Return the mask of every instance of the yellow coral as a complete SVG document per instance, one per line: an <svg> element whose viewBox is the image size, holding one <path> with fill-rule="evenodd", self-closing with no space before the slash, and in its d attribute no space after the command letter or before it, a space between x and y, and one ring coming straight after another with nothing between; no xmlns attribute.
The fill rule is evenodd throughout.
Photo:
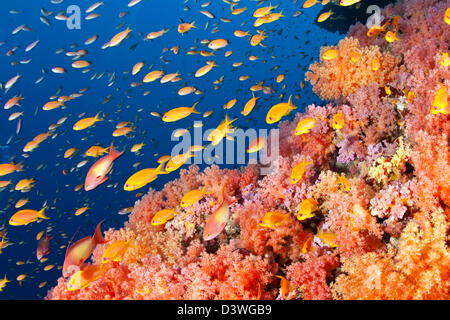
<svg viewBox="0 0 450 320"><path fill-rule="evenodd" d="M401 177L402 170L405 164L410 156L410 147L403 142L403 137L399 137L399 145L395 153L390 160L386 159L383 155L376 160L376 165L371 167L368 172L369 176L377 181L377 183L385 185L390 181L396 180Z"/></svg>

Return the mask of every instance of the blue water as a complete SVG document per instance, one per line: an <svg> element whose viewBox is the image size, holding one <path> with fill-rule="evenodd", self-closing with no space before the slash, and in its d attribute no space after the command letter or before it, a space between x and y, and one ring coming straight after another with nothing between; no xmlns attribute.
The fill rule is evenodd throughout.
<svg viewBox="0 0 450 320"><path fill-rule="evenodd" d="M258 28L267 31L268 38L263 41L268 47L251 47L247 38L238 38L233 35L235 29L247 30L254 34L252 13L256 8L255 1L240 1L249 9L240 15L231 15L228 4L214 0L208 8L201 8L200 4L207 1L144 0L133 8L127 8L128 1L110 0L96 10L101 16L90 21L85 20L85 10L96 1L90 0L64 1L60 4L53 4L49 1L5 0L0 2L0 41L6 42L0 49L1 79L3 84L18 73L22 76L9 91L0 93L1 105L18 93L23 96L22 106L7 110L1 109L0 146L6 146L8 139L13 136L7 148L1 150L1 162L23 161L24 171L0 178L13 181L12 187L22 178L36 178L35 187L28 193L10 192L11 186L0 193L1 206L0 225L6 224L8 240L13 243L0 254L0 279L5 275L10 281L0 294L0 299L41 299L61 275L56 266L62 266L65 250L58 247L67 244L75 231L80 228L75 240L93 234L96 223L104 219L103 229L121 227L128 217L116 214L121 208L133 206L138 192L148 192L148 186L133 192L123 191L123 184L130 175L139 169L154 167L159 156L169 154L176 143L169 140L173 129L191 127L194 120L204 120L204 130L216 127L224 118L223 104L236 97L239 102L226 113L231 117L240 119L233 124L242 128L276 128L265 123L266 111L274 104L279 102L278 95L283 92L287 101L288 95L301 96L293 101L301 112L310 103L322 103L313 93L309 84L302 90L299 85L309 64L318 59L320 46L336 44L343 35L322 30L313 23L322 6L318 5L303 11L300 3L282 0L276 13L283 9L284 18ZM107 147L113 141L112 132L119 121L132 121L137 130L129 137L114 138L114 143L119 150L127 150L116 162L107 182L90 192L73 191L75 186L83 183L88 170L95 160L90 157L87 165L66 175L61 174L63 169L69 170L83 159L82 153L95 143ZM17 227L9 226L7 221L16 211L14 204L25 196L31 201L24 208L40 209L46 200L50 206L46 214L52 219ZM163 113L175 107L190 106L197 101L200 112L215 110L211 117L205 119L200 115L192 115L178 122L168 124L150 115L151 110ZM25 159L22 155L23 146L63 116L69 116L68 120L55 131L58 135L45 141ZM129 87L132 81L142 81L151 64L154 71L163 69L165 73L179 72L182 78L181 82L162 84L157 81L134 88ZM211 39L226 38L230 43L227 48L219 50L214 58L186 54L190 47L196 45L201 49L208 48L200 44L201 39ZM251 98L250 86L264 80L264 85L273 84L276 93L268 95L258 92L257 108L245 119L240 113L246 101ZM54 20L55 13L66 10L70 4L78 4L82 10L81 30L68 30L65 21ZM67 108L43 112L42 107L61 88L61 95L69 95L86 87L90 88L83 96L66 103ZM43 264L36 259L36 233L51 227L51 252ZM86 112L86 116L93 116L101 110L107 119L84 131L75 132L71 129L81 113ZM72 60L64 52L87 49L89 54L81 59L93 62L88 74L71 67ZM102 50L102 45L128 26L134 31L119 47ZM219 65L204 77L194 78L194 72L208 61L213 60ZM197 28L181 36L176 30L181 18L187 22L195 21ZM8 116L15 111L24 111L21 134L15 135L17 120L8 122ZM178 96L177 91L185 85L192 85L203 91L203 95ZM167 181L177 178L179 170L171 174L159 177L150 187L160 190ZM141 40L147 33L171 27L170 31L160 38L150 41ZM41 7L54 12L49 18L51 27L39 21ZM64 150L74 146L80 150L73 159L63 159ZM133 64L144 60L146 64L137 76L130 75ZM129 151L132 145L141 142L147 143L139 156ZM25 23L33 31L21 31L13 36L12 30ZM75 209L87 205L91 208L81 216L74 216ZM38 39L40 43L30 52L25 52L25 46ZM176 45L181 48L177 56L170 51L162 53L163 48L170 48ZM55 74L50 71L55 66L65 67L66 74ZM99 37L97 41L87 46L83 43L96 33ZM209 19L198 11L207 10L215 14L216 19ZM286 75L283 83L277 84L274 80L280 72ZM212 82L222 76L224 80L216 91ZM30 59L31 63L12 66L10 62ZM5 53L15 46L20 46L10 58ZM43 266L54 263L55 269L43 272ZM105 75L100 80L90 80L94 73ZM20 283L15 278L21 273L28 277ZM108 86L110 75L115 72L114 85ZM249 80L242 82L237 79L242 75L250 75ZM259 59L253 62L248 61L248 55L257 55ZM242 67L232 68L231 63L243 61ZM122 10L130 12L124 19L118 16ZM212 27L219 26L220 32L211 35ZM102 105L102 101L110 94L113 99ZM224 58L226 50L233 50L231 57ZM220 22L221 17L232 19L231 23ZM43 74L46 78L39 84L34 83ZM303 14L293 17L295 10L302 10ZM54 53L59 47L66 50L60 54ZM38 284L47 280L45 287L39 289ZM11 14L9 10L20 10L19 14ZM137 162L143 163L136 169L132 165ZM16 261L26 261L24 265L16 265ZM118 188L106 187L117 182ZM142 96L146 90L152 91L148 96ZM204 24L209 21L208 29L204 31ZM137 47L131 52L130 47L137 43ZM46 164L42 169L36 170L40 164ZM116 29L119 23L124 23L123 27ZM167 65L159 58L163 55ZM187 5L190 11L182 10ZM43 67L48 73L42 74Z"/></svg>

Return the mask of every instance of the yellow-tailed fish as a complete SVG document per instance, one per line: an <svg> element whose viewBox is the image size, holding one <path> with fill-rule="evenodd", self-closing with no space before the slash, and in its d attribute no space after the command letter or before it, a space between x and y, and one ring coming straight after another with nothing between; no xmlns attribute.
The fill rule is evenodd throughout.
<svg viewBox="0 0 450 320"><path fill-rule="evenodd" d="M306 166L307 166L313 163L312 161L306 161L306 157L304 157L303 161L294 166L291 173L290 180L291 184L295 184L299 182L303 176L306 170Z"/></svg>

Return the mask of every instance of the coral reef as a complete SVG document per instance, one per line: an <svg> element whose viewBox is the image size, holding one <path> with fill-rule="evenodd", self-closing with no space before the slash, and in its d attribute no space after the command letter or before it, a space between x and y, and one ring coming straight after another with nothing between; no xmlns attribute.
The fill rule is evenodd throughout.
<svg viewBox="0 0 450 320"><path fill-rule="evenodd" d="M449 114L429 112L440 83L450 92L450 70L439 63L441 53L450 47L450 27L445 24L443 17L450 1L424 0L398 1L382 10L385 18L399 16L399 40L389 44L382 33L369 39L366 27L358 23L352 27L347 37L338 44L339 57L313 64L307 76L320 98L334 100L323 107L312 105L303 113L298 113L293 120L280 123L280 156L277 170L268 175L261 175L259 166L253 165L237 170L221 170L215 165L200 172L196 165L181 171L180 178L169 183L160 191L151 190L135 206L127 224L120 230L108 230L104 238L109 241L134 239L134 245L129 248L121 260L105 264L105 270L101 277L80 290L68 291L63 277L48 294L47 299L282 299L280 281L274 276L283 275L291 284L286 299L450 299L450 268L449 231L450 205ZM231 214L227 225L221 234L213 240L203 241L202 234L207 219L222 203L222 188L227 197L235 201L229 205ZM204 187L210 192L201 200L186 209L178 205L186 192ZM297 212L303 199L317 199L317 209L309 219L297 220ZM155 213L163 208L176 208L176 216L164 225L152 226L150 222ZM307 167L300 182L291 185L290 178L292 168L304 159L314 163ZM286 213L274 229L261 226L259 222L270 211ZM309 132L298 136L293 134L299 121L310 116L318 122ZM99 264L108 243L96 246L92 258L92 264ZM334 127L331 120L340 112L345 120L341 128ZM382 64L377 71L372 70L372 61L376 56ZM355 62L350 58L357 52L359 58ZM392 89L388 94L385 85Z"/></svg>

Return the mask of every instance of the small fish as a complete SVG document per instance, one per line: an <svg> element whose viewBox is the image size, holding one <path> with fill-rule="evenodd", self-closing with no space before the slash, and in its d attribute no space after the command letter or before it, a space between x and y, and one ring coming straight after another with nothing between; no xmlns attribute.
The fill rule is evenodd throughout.
<svg viewBox="0 0 450 320"><path fill-rule="evenodd" d="M19 226L26 225L33 222L38 220L39 218L42 219L51 219L44 214L46 209L46 207L45 207L39 211L29 209L21 210L17 212L10 218L9 223L10 225L15 226Z"/></svg>
<svg viewBox="0 0 450 320"><path fill-rule="evenodd" d="M153 168L143 169L135 173L127 179L124 185L124 191L133 191L143 187L149 183L155 180L159 174L164 174L168 173L162 169L166 161L165 161L160 163L160 164L157 168Z"/></svg>
<svg viewBox="0 0 450 320"><path fill-rule="evenodd" d="M65 159L69 158L73 156L77 149L75 148L70 148L66 150L63 156Z"/></svg>
<svg viewBox="0 0 450 320"><path fill-rule="evenodd" d="M15 162L10 162L12 163L0 164L0 176L4 176L12 173L17 171L21 171L23 170L23 166L21 163L15 164L13 163Z"/></svg>
<svg viewBox="0 0 450 320"><path fill-rule="evenodd" d="M135 237L132 238L126 241L122 240L119 240L115 241L107 246L104 251L102 257L102 264L114 261L119 262L123 259L124 254L125 254L129 247L133 247L132 242L134 241Z"/></svg>
<svg viewBox="0 0 450 320"><path fill-rule="evenodd" d="M440 61L440 64L445 67L449 67L450 66L450 62L449 53L447 52L445 53L443 53Z"/></svg>
<svg viewBox="0 0 450 320"><path fill-rule="evenodd" d="M244 107L243 111L240 113L243 114L245 116L249 115L255 106L257 98L258 100L259 98L254 96L253 91L252 93L253 97L249 100L247 102Z"/></svg>
<svg viewBox="0 0 450 320"><path fill-rule="evenodd" d="M329 12L325 12L320 15L319 16L317 20L318 23L323 22L327 20L333 13L332 10L327 11Z"/></svg>
<svg viewBox="0 0 450 320"><path fill-rule="evenodd" d="M99 112L95 117L91 117L82 119L76 122L73 127L73 130L78 131L83 130L95 124L97 122L105 120L101 118L99 118L101 112Z"/></svg>
<svg viewBox="0 0 450 320"><path fill-rule="evenodd" d="M318 203L316 199L312 198L307 198L300 203L299 209L297 213L297 219L301 221L302 220L308 219L314 217L314 216L313 212L317 210L318 208Z"/></svg>
<svg viewBox="0 0 450 320"><path fill-rule="evenodd" d="M188 207L201 200L205 195L209 193L210 192L205 192L206 185L200 190L192 190L185 194L182 199L179 206L183 208Z"/></svg>
<svg viewBox="0 0 450 320"><path fill-rule="evenodd" d="M207 64L204 66L198 69L195 74L195 77L200 77L206 74L211 71L212 68L218 66L214 61L207 61Z"/></svg>
<svg viewBox="0 0 450 320"><path fill-rule="evenodd" d="M230 210L229 206L236 201L229 199L226 193L226 187L227 183L225 183L222 189L222 197L223 199L221 205L207 218L205 226L203 232L203 241L209 241L214 239L222 233L228 223L229 218L230 214Z"/></svg>
<svg viewBox="0 0 450 320"><path fill-rule="evenodd" d="M280 225L285 221L289 220L290 216L290 213L287 213L279 211L268 211L270 212L266 212L262 219L258 222L261 227L271 228L269 229L274 229Z"/></svg>
<svg viewBox="0 0 450 320"><path fill-rule="evenodd" d="M189 149L187 152L183 154L179 154L171 158L170 159L167 163L165 167L165 171L168 172L172 172L176 170L186 163L187 160L192 157L195 157Z"/></svg>
<svg viewBox="0 0 450 320"><path fill-rule="evenodd" d="M252 142L250 142L248 149L247 147L247 152L249 153L253 153L258 152L265 147L267 143L267 139L264 137L257 137L259 138L255 138Z"/></svg>
<svg viewBox="0 0 450 320"><path fill-rule="evenodd" d="M228 138L229 134L233 133L235 129L232 125L232 124L236 119L230 120L226 114L225 116L225 120L222 121L217 128L216 128L208 135L207 140L212 142L210 143L214 146L220 143L223 139L224 138Z"/></svg>
<svg viewBox="0 0 450 320"><path fill-rule="evenodd" d="M436 92L433 103L430 110L431 114L442 114L447 115L449 114L448 105L448 94L445 87L441 84L440 85L440 89Z"/></svg>
<svg viewBox="0 0 450 320"><path fill-rule="evenodd" d="M123 208L118 211L118 213L119 215L123 215L131 213L134 208L135 207L126 207L128 208Z"/></svg>
<svg viewBox="0 0 450 320"><path fill-rule="evenodd" d="M40 260L46 255L50 253L50 248L49 250L50 244L50 240L54 238L52 237L51 237L46 233L44 237L39 239L38 246L36 252L36 256L38 260Z"/></svg>
<svg viewBox="0 0 450 320"><path fill-rule="evenodd" d="M182 35L188 31L192 28L198 28L194 25L195 21L194 21L190 23L182 23L178 25L177 31Z"/></svg>
<svg viewBox="0 0 450 320"><path fill-rule="evenodd" d="M164 224L168 221L174 218L176 211L175 209L163 209L159 211L152 217L151 224L153 226L156 226Z"/></svg>
<svg viewBox="0 0 450 320"><path fill-rule="evenodd" d="M306 9L311 7L320 2L317 0L307 0L303 3L302 8Z"/></svg>
<svg viewBox="0 0 450 320"><path fill-rule="evenodd" d="M6 278L6 274L3 279L0 279L0 292L2 292L8 282L12 282Z"/></svg>
<svg viewBox="0 0 450 320"><path fill-rule="evenodd" d="M372 70L375 71L379 70L380 66L381 68L380 60L378 58L374 58L372 61Z"/></svg>
<svg viewBox="0 0 450 320"><path fill-rule="evenodd" d="M354 4L358 3L362 0L341 0L339 4L341 5L339 6L350 6Z"/></svg>
<svg viewBox="0 0 450 320"><path fill-rule="evenodd" d="M304 157L303 161L294 166L291 173L290 180L291 184L295 184L299 182L303 176L306 170L306 166L307 166L313 163L312 161L307 162L306 159L306 157Z"/></svg>
<svg viewBox="0 0 450 320"><path fill-rule="evenodd" d="M296 135L300 135L308 133L310 133L310 130L315 127L317 122L314 118L309 117L299 121L295 130L294 134Z"/></svg>
<svg viewBox="0 0 450 320"><path fill-rule="evenodd" d="M331 123L334 130L339 130L342 128L343 128L345 122L344 117L342 113L343 112L338 112L340 113L335 114L332 119Z"/></svg>
<svg viewBox="0 0 450 320"><path fill-rule="evenodd" d="M162 121L167 122L174 122L182 119L187 117L188 116L193 113L198 114L201 112L196 111L195 108L198 103L197 101L192 107L183 107L175 108L165 113L162 117Z"/></svg>
<svg viewBox="0 0 450 320"><path fill-rule="evenodd" d="M385 36L386 41L390 43L392 43L396 41L399 41L400 40L397 35L397 32L388 31Z"/></svg>
<svg viewBox="0 0 450 320"><path fill-rule="evenodd" d="M282 117L287 115L293 110L297 108L296 106L292 104L292 96L291 94L287 103L283 102L275 105L271 107L266 116L266 121L268 124L272 124L277 122L281 120Z"/></svg>
<svg viewBox="0 0 450 320"><path fill-rule="evenodd" d="M127 27L127 29L115 35L107 44L109 48L117 46L125 39L132 30Z"/></svg>
<svg viewBox="0 0 450 320"><path fill-rule="evenodd" d="M333 248L338 247L339 247L338 243L337 242L337 235L331 232L323 232L323 230L319 229L318 230L316 236L319 238L326 244Z"/></svg>
<svg viewBox="0 0 450 320"><path fill-rule="evenodd" d="M90 256L93 250L97 244L102 244L108 242L103 238L102 233L100 228L103 221L102 221L96 226L95 232L93 236L88 236L84 238L79 240L73 244L67 246L64 263L63 265L62 272L65 279L70 276L76 268L80 269L79 268Z"/></svg>
<svg viewBox="0 0 450 320"><path fill-rule="evenodd" d="M271 10L275 8L276 7L271 6L271 4L267 7L262 7L255 10L253 14L253 17L258 18L260 18L265 16L269 14L270 14Z"/></svg>
<svg viewBox="0 0 450 320"><path fill-rule="evenodd" d="M344 173L342 173L339 177L339 183L344 187L344 191L348 192L350 189L349 185Z"/></svg>
<svg viewBox="0 0 450 320"><path fill-rule="evenodd" d="M385 31L386 25L382 26L378 25L374 25L367 31L367 35L369 38L374 37L378 35L382 32Z"/></svg>
<svg viewBox="0 0 450 320"><path fill-rule="evenodd" d="M107 153L109 148L110 147L106 148L99 146L92 146L83 154L86 156L93 157L95 158L101 156L106 153Z"/></svg>
<svg viewBox="0 0 450 320"><path fill-rule="evenodd" d="M290 283L285 277L276 275L275 277L277 277L281 279L280 284L282 298L286 300L288 297L293 288L291 287Z"/></svg>
<svg viewBox="0 0 450 320"><path fill-rule="evenodd" d="M80 208L76 210L75 215L77 216L83 214L85 212L90 208L86 206L81 208Z"/></svg>
<svg viewBox="0 0 450 320"><path fill-rule="evenodd" d="M105 182L108 178L106 175L111 171L114 161L124 153L122 152L117 152L114 148L113 142L111 144L109 154L103 157L93 164L89 170L86 176L85 183L85 191L90 191L94 189L101 184Z"/></svg>
<svg viewBox="0 0 450 320"><path fill-rule="evenodd" d="M325 60L330 60L334 59L339 56L339 51L334 49L328 49L330 50L326 50L322 55L322 58Z"/></svg>
<svg viewBox="0 0 450 320"><path fill-rule="evenodd" d="M67 282L67 287L66 287L68 291L73 291L82 289L87 287L94 281L100 278L104 270L103 265L88 265L90 266L85 266L76 272L72 274Z"/></svg>

